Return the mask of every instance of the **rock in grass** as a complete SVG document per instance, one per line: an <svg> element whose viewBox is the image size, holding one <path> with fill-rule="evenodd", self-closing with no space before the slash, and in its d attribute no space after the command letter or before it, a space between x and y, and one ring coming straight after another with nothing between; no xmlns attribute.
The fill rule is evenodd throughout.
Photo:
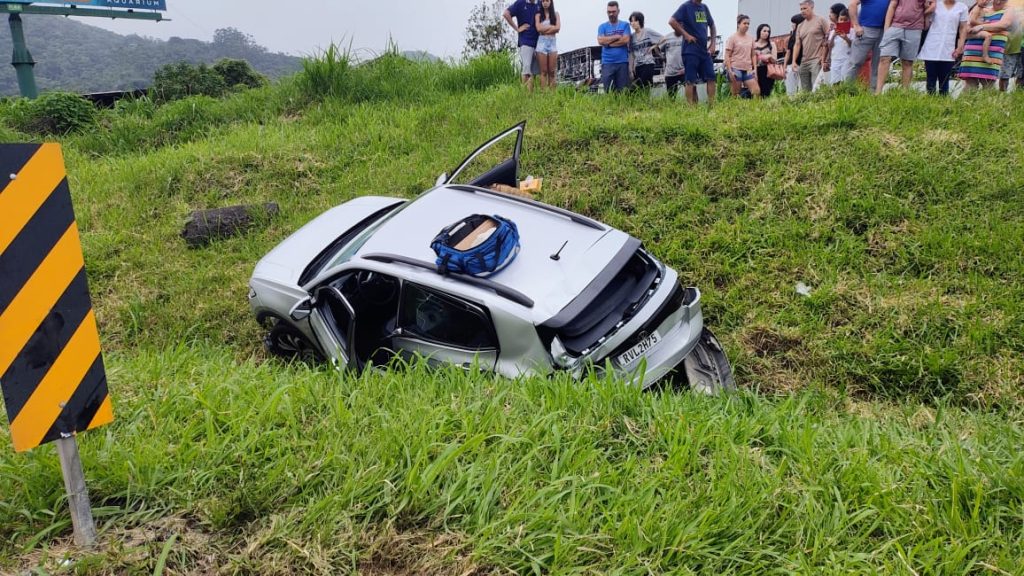
<svg viewBox="0 0 1024 576"><path fill-rule="evenodd" d="M257 224L265 221L279 213L279 206L275 203L267 203L260 205L241 205L205 210L197 210L192 212L188 218L181 233L182 237L190 248L195 248L204 246L215 240L226 238L242 233L252 228Z"/></svg>

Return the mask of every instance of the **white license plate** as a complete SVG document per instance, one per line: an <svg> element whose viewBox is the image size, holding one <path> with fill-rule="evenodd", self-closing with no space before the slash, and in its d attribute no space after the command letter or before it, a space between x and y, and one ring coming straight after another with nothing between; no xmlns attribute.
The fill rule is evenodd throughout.
<svg viewBox="0 0 1024 576"><path fill-rule="evenodd" d="M661 341L661 335L657 332L655 332L619 356L617 360L620 366L628 366Z"/></svg>

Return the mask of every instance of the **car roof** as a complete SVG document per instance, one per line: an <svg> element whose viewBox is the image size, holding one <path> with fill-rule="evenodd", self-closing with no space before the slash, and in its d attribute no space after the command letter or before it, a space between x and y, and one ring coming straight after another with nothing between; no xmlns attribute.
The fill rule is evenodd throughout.
<svg viewBox="0 0 1024 576"><path fill-rule="evenodd" d="M429 244L442 228L473 214L498 215L513 221L519 230L521 250L515 260L489 280L520 292L535 302L535 316L542 319L553 316L581 292L610 262L629 239L625 233L562 209L479 188L447 185L430 190L406 205L380 227L355 255L357 259L380 254L392 254L432 263L437 258ZM410 268L406 277L438 275L426 270ZM465 283L465 292L488 294L485 289Z"/></svg>

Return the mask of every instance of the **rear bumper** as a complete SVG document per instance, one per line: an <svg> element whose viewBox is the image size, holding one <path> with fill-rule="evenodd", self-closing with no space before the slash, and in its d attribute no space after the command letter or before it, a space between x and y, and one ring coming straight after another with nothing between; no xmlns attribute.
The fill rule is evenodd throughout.
<svg viewBox="0 0 1024 576"><path fill-rule="evenodd" d="M608 362L618 377L632 384L646 388L654 384L673 371L694 348L697 344L703 328L703 320L699 290L695 287L685 288L685 298L683 304L654 328L661 337L659 342L634 361L624 363L621 359L624 350L617 350L615 354L608 356Z"/></svg>

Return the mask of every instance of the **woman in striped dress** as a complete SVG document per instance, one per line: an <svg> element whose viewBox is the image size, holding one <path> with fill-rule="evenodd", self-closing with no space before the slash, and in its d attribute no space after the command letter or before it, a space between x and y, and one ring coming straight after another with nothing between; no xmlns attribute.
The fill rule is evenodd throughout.
<svg viewBox="0 0 1024 576"><path fill-rule="evenodd" d="M965 83L965 89L994 86L998 80L1004 54L1004 50L1008 40L1007 31L1012 27L1013 13L1007 9L1007 0L992 0L992 12L984 16L982 23L972 27L969 31L971 35L976 35L980 32L991 32L991 42L988 50L991 63L986 63L983 51L984 38L979 37L969 37L966 42L960 69L959 76Z"/></svg>

